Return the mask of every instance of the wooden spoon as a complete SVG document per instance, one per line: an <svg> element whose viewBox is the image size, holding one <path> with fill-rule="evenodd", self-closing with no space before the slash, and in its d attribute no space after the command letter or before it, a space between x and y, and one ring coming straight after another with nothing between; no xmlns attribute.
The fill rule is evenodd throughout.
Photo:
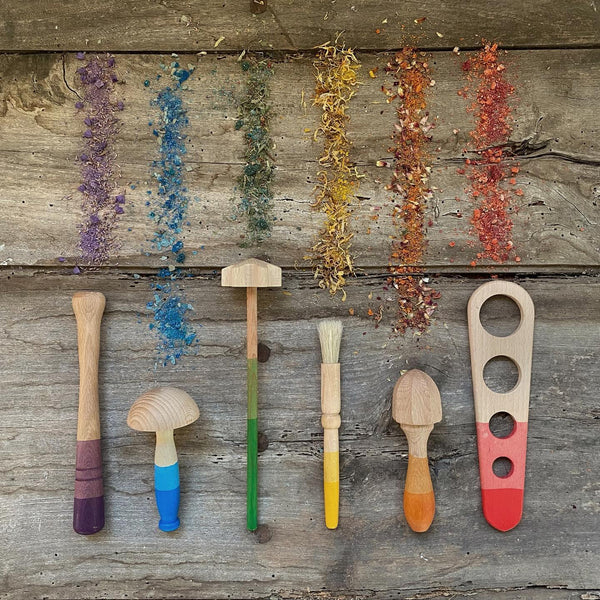
<svg viewBox="0 0 600 600"><path fill-rule="evenodd" d="M409 447L409 460L404 493L404 514L412 531L423 532L429 529L435 513L435 498L429 470L427 454L427 442L434 423L441 421L442 411L440 393L434 381L424 372L415 369L409 371L398 380L393 391L392 416L400 425L406 436Z"/></svg>

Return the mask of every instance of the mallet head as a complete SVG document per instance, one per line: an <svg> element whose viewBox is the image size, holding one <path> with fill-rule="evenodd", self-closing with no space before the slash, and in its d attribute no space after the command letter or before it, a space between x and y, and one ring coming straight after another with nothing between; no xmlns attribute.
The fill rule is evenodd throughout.
<svg viewBox="0 0 600 600"><path fill-rule="evenodd" d="M222 269L221 285L229 287L281 287L282 283L282 269L277 266L255 258L250 258Z"/></svg>

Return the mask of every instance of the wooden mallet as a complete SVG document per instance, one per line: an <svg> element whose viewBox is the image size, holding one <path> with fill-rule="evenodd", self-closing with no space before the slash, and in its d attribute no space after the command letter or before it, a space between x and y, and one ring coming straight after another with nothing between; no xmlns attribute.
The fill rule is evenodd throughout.
<svg viewBox="0 0 600 600"><path fill-rule="evenodd" d="M247 528L251 531L256 530L258 525L257 514L258 429L257 424L257 364L258 348L257 325L257 287L282 287L282 273L281 268L260 260L251 258L227 267L222 270L221 286L247 287L247 395L248 399L247 416Z"/></svg>

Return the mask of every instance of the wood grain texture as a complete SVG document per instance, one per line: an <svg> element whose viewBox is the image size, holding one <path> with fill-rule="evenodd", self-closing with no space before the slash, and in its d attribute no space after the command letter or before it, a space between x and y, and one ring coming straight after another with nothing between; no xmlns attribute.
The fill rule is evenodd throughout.
<svg viewBox="0 0 600 600"><path fill-rule="evenodd" d="M198 405L188 393L178 388L168 387L161 387L152 389L144 393L132 404L127 417L127 424L133 429L141 431L166 431L176 429L193 423L199 416Z"/></svg>
<svg viewBox="0 0 600 600"><path fill-rule="evenodd" d="M308 275L285 273L283 289L264 289L259 300L261 341L271 347L271 358L260 367L261 407L259 426L270 442L260 457L260 515L273 536L268 543L258 544L258 537L245 532L244 389L244 315L226 299L232 291L220 288L218 276L191 278L185 285L200 330L198 353L174 368L154 369L152 337L144 307L151 292L147 279L106 273L79 278L25 271L12 275L5 270L0 279L0 330L3 336L0 441L0 559L1 598L179 597L212 598L319 597L404 598L456 596L480 598L554 600L580 597L600 587L600 544L598 536L598 405L600 343L599 279L586 277L536 278L519 280L533 298L537 312L529 421L530 431L524 517L518 529L503 535L486 525L480 510L466 317L467 300L482 280L440 276L433 283L443 294L437 322L427 336L389 339L387 327L375 328L365 316L369 293L381 294L381 276L350 281L347 303L333 303ZM107 527L92 540L83 540L71 532L72 446L76 428L77 382L76 330L68 299L79 289L102 289L107 298L99 379L105 399L101 422L104 444ZM199 422L175 432L182 474L181 530L166 537L147 522L153 508L150 443L127 428L126 417L131 401L152 384L175 385L183 382L202 407ZM429 532L416 537L399 516L408 445L390 415L392 390L400 370L411 367L434 373L444 403L444 418L431 434L429 451L437 501L437 518ZM340 527L332 533L322 523L322 479L319 375L320 355L316 321L335 315L345 322L341 354L344 407L340 437Z"/></svg>
<svg viewBox="0 0 600 600"><path fill-rule="evenodd" d="M407 372L398 379L393 391L392 416L398 423L417 426L430 425L442 420L442 405L439 391L433 379L426 373L415 369Z"/></svg>
<svg viewBox="0 0 600 600"><path fill-rule="evenodd" d="M525 290L512 282L496 281L487 282L475 291L468 304L468 314L471 366L476 419L480 423L488 423L492 416L499 412L508 412L516 422L526 423L528 419L529 400L535 309L532 300ZM510 335L501 337L490 334L481 323L480 312L485 302L495 296L503 296L515 302L519 308L521 319L516 329ZM496 357L507 357L518 369L518 380L513 388L501 392L486 385L484 374L486 364Z"/></svg>
<svg viewBox="0 0 600 600"><path fill-rule="evenodd" d="M280 267L254 258L250 258L225 268L221 271L221 285L225 287L250 287L254 288L263 287L281 287L282 277L282 271Z"/></svg>
<svg viewBox="0 0 600 600"><path fill-rule="evenodd" d="M100 350L100 333L102 317L105 306L105 298L103 293L83 291L75 293L72 299L72 305L77 324L77 332L80 380L77 437L77 441L100 440L100 416L98 380L98 366Z"/></svg>
<svg viewBox="0 0 600 600"><path fill-rule="evenodd" d="M451 48L456 45L476 46L481 39L501 39L506 45L531 47L593 45L600 42L600 15L593 0L576 0L566 3L559 0L539 0L533 3L509 0L499 3L477 0L467 3L440 3L433 0L408 0L399 5L372 0L339 0L335 2L280 0L272 0L263 14L254 16L248 2L196 2L192 0L149 2L134 0L106 0L101 5L69 2L58 3L41 0L24 0L3 5L3 18L0 24L0 51L38 50L185 51L213 50L218 41L218 50L261 49L307 49L333 38L337 32L344 30L349 44L355 47L382 50L399 47L405 39L419 38L423 46ZM426 17L420 25L414 21Z"/></svg>
<svg viewBox="0 0 600 600"><path fill-rule="evenodd" d="M600 114L596 109L600 75L600 50L509 51L507 59L519 98L512 144L522 164L516 185L524 190L513 232L521 263L505 265L504 269L534 272L597 269L600 264L598 200L600 196L600 156L596 139L600 131ZM65 256L67 266L77 262L77 227L80 221L79 170L75 160L85 126L74 108L76 96L63 81L63 60L58 54L0 56L0 218L5 225L1 237L0 263L11 265L58 265L57 256ZM237 203L235 181L242 168L243 144L241 132L235 130L236 107L229 99L239 93L244 78L235 57L181 55L180 63L197 65L184 96L189 117L186 183L190 192L189 221L183 232L189 266L216 268L256 255L257 249L240 248L245 223L231 219ZM276 117L272 120L276 162L273 236L258 250L271 261L288 268L309 266L304 257L321 223L321 217L309 209L316 179L318 147L311 139L320 114L309 104L314 82L310 57L276 63L271 96ZM431 57L435 84L431 93L431 114L439 117L433 133L434 160L431 183L436 189L425 220L431 219L425 261L431 270L467 271L477 249L469 247L469 217L472 206L465 196L466 178L456 172L463 162L473 118L456 92L465 84L459 63L468 55L443 52ZM173 60L170 56L119 55L116 69L123 82L116 94L124 99L123 124L117 143L118 163L128 198L118 231L121 248L114 262L131 269L165 266L159 253L146 257L155 228L148 216L147 191L153 189L150 164L157 156L156 140L148 123L158 116L150 104L160 63ZM390 55L360 54L362 83L350 109L349 135L354 143L352 155L363 175L353 221L355 262L359 268L385 267L390 248L392 206L384 187L391 177L389 169L375 167L376 160L388 157L389 136L394 124L394 108L379 90L384 80L381 74ZM81 63L69 54L63 58L67 83L77 91L75 70ZM378 65L379 77L371 79L367 72Z"/></svg>
<svg viewBox="0 0 600 600"><path fill-rule="evenodd" d="M160 467L167 467L176 463L177 461L177 456L176 447L174 441L174 430L162 430L156 432L156 437L154 455L154 464Z"/></svg>

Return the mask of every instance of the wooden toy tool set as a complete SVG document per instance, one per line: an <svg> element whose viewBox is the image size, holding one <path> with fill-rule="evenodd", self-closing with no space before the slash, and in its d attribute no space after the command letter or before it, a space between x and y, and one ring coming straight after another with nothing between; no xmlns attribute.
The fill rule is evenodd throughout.
<svg viewBox="0 0 600 600"><path fill-rule="evenodd" d="M501 531L512 529L520 522L523 509L528 410L533 336L534 308L530 297L524 289L513 283L496 280L484 284L473 293L467 306L483 513L489 524ZM104 525L98 381L98 363L100 348L100 323L105 304L105 297L99 292L79 292L73 298L73 307L77 320L81 380L77 440L76 476L73 527L77 533L88 535L100 531ZM393 390L392 417L400 424L408 442L408 464L404 494L404 514L409 527L416 532L426 532L434 520L435 498L428 460L428 438L435 424L442 420L441 393L432 378L421 370L411 369L399 378ZM173 433L175 429L192 424L199 416L198 405L186 391L172 387L160 387L147 391L132 404L126 422L132 429L156 433L154 478L156 502L160 516L159 527L162 531L173 531L179 528L180 474ZM250 259L223 269L221 282L222 286L245 287L247 294L247 529L254 532L258 527L258 413L257 374L258 366L257 287L281 287L281 269L262 260ZM338 528L340 494L339 445L342 405L341 369L339 360L343 329L342 321L327 318L317 325L321 347L321 422L323 429L323 485L325 525L329 530ZM505 296L515 301L521 313L521 323L511 335L499 338L487 332L480 320L480 309L493 296ZM519 376L516 386L507 393L493 392L484 381L484 366L496 356L506 356L518 366ZM490 419L498 412L507 412L513 419L513 430L503 438L496 437L489 427ZM512 468L505 476L495 474L494 464L500 457L509 460Z"/></svg>
<svg viewBox="0 0 600 600"><path fill-rule="evenodd" d="M0 484L0 600L194 599L199 600L600 600L600 197L600 0L493 0L393 2L380 0L102 0L98 2L0 1Z"/></svg>

